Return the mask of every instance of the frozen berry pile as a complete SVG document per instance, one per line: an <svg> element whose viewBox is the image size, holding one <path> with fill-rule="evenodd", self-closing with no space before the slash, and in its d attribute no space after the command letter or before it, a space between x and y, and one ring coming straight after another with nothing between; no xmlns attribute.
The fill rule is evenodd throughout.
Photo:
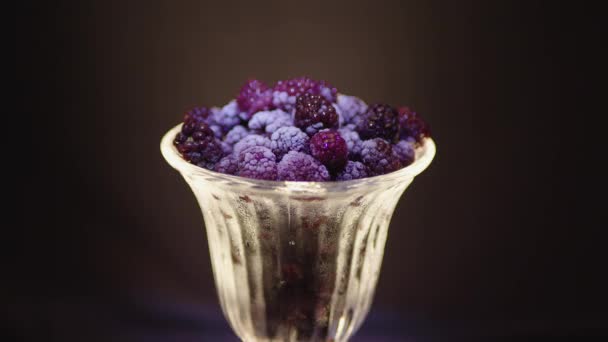
<svg viewBox="0 0 608 342"><path fill-rule="evenodd" d="M236 98L221 108L196 107L185 113L181 130L174 139L174 145L185 160L200 167L227 174L256 179L286 181L344 181L381 175L398 170L412 163L415 157L415 148L423 143L423 139L430 136L429 125L408 106L394 107L384 103L367 104L359 98L338 93L337 89L325 81L319 81L304 77L291 79L279 81L272 87L259 80L249 80L241 88Z"/></svg>

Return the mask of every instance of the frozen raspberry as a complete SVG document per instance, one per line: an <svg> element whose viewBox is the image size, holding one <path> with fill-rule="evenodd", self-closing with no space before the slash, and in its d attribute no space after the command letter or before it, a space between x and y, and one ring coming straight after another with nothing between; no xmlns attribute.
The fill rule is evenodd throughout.
<svg viewBox="0 0 608 342"><path fill-rule="evenodd" d="M316 82L316 84L315 91L329 101L333 103L337 102L336 101L338 91L337 88L336 88L325 81L321 80Z"/></svg>
<svg viewBox="0 0 608 342"><path fill-rule="evenodd" d="M418 144L422 142L422 139L431 135L430 127L417 113L412 111L409 107L405 106L399 108L399 122L401 130L401 139L411 139L415 140Z"/></svg>
<svg viewBox="0 0 608 342"><path fill-rule="evenodd" d="M354 129L348 125L343 128L339 129L338 131L347 144L348 150L349 158L354 160L358 159L361 151L361 147L362 141L359 136L359 135L356 131L352 130Z"/></svg>
<svg viewBox="0 0 608 342"><path fill-rule="evenodd" d="M271 137L271 149L276 156L277 160L281 160L282 157L290 151L294 151L308 153L309 149L309 136L303 132L299 128L292 126L287 127L281 127L274 132Z"/></svg>
<svg viewBox="0 0 608 342"><path fill-rule="evenodd" d="M213 118L213 123L221 127L222 132L225 133L237 125L241 122L239 115L241 112L236 101L232 100L218 111L214 113Z"/></svg>
<svg viewBox="0 0 608 342"><path fill-rule="evenodd" d="M262 146L252 146L240 152L238 156L238 170L237 175L243 177L268 180L276 180L277 176L277 169L276 158L270 149Z"/></svg>
<svg viewBox="0 0 608 342"><path fill-rule="evenodd" d="M245 137L234 145L233 149L233 153L238 154L245 149L254 146L262 146L268 148L270 148L271 143L269 139L260 135L252 134Z"/></svg>
<svg viewBox="0 0 608 342"><path fill-rule="evenodd" d="M226 135L224 139L225 142L231 145L233 145L242 139L246 136L250 134L250 133L244 126L238 125L234 127L233 127Z"/></svg>
<svg viewBox="0 0 608 342"><path fill-rule="evenodd" d="M386 141L379 138L372 139L362 142L361 160L369 169L371 176L380 175L395 171L402 167L398 159L394 155L390 144Z"/></svg>
<svg viewBox="0 0 608 342"><path fill-rule="evenodd" d="M341 181L357 179L368 177L369 173L367 166L360 162L356 161L351 161L349 160L343 170L337 174L336 179L337 181Z"/></svg>
<svg viewBox="0 0 608 342"><path fill-rule="evenodd" d="M415 157L415 151L414 144L411 142L406 140L402 140L392 146L393 154L399 161L402 165L404 167L410 164L414 161Z"/></svg>
<svg viewBox="0 0 608 342"><path fill-rule="evenodd" d="M257 132L264 132L272 134L276 130L281 127L288 126L292 126L291 116L287 113L279 109L271 111L266 111L256 112L251 119L248 124L249 129L253 130Z"/></svg>
<svg viewBox="0 0 608 342"><path fill-rule="evenodd" d="M310 141L310 148L312 156L322 162L330 172L335 173L341 170L346 165L348 154L348 149L345 141L337 131L322 131L313 136Z"/></svg>
<svg viewBox="0 0 608 342"><path fill-rule="evenodd" d="M399 138L399 116L397 111L391 106L384 104L374 104L369 107L365 113L357 116L353 120L362 139L382 138L390 142L397 142Z"/></svg>
<svg viewBox="0 0 608 342"><path fill-rule="evenodd" d="M313 95L305 93L297 97L294 121L295 126L299 127L310 136L315 134L322 129L327 129L338 128L338 117L334 107L324 98L318 95Z"/></svg>
<svg viewBox="0 0 608 342"><path fill-rule="evenodd" d="M238 159L234 154L230 154L221 159L220 161L216 163L214 167L214 171L226 174L234 175L237 173L238 169Z"/></svg>
<svg viewBox="0 0 608 342"><path fill-rule="evenodd" d="M356 131L356 125L351 123L349 123L345 125L340 128L345 128L350 130L352 131Z"/></svg>
<svg viewBox="0 0 608 342"><path fill-rule="evenodd" d="M213 131L215 137L221 139L223 135L223 130L220 125L212 124L208 127Z"/></svg>
<svg viewBox="0 0 608 342"><path fill-rule="evenodd" d="M304 77L278 81L272 88L258 80L252 79L243 84L237 97L222 107L195 107L185 112L183 124L173 143L183 158L193 164L219 172L253 178L295 181L318 181L359 179L388 173L411 164L415 158L415 150L430 133L429 125L415 112L408 107L394 108L388 105L379 103L368 106L365 102L354 96L338 94L337 89L326 82Z"/></svg>
<svg viewBox="0 0 608 342"><path fill-rule="evenodd" d="M301 152L291 151L286 154L278 164L278 179L285 181L330 181L330 176L326 167L317 160L311 156Z"/></svg>
<svg viewBox="0 0 608 342"><path fill-rule="evenodd" d="M367 106L364 101L354 96L349 96L341 94L338 94L337 99L337 105L340 109L345 122L350 123L354 117L363 114L367 111Z"/></svg>
<svg viewBox="0 0 608 342"><path fill-rule="evenodd" d="M273 94L271 89L261 81L253 79L248 81L241 87L240 92L236 100L241 111L241 118L248 121L253 114L259 111L272 109L272 104Z"/></svg>
<svg viewBox="0 0 608 342"><path fill-rule="evenodd" d="M233 151L233 146L229 144L224 141L220 141L222 151L224 156L231 154Z"/></svg>
<svg viewBox="0 0 608 342"><path fill-rule="evenodd" d="M286 116L282 116L275 121L267 125L265 130L267 134L271 134L273 133L280 128L285 127L289 127L293 126L293 121L290 114Z"/></svg>
<svg viewBox="0 0 608 342"><path fill-rule="evenodd" d="M221 126L216 122L216 118L219 114L221 110L221 108L217 107L213 107L209 108L207 117L202 121L206 123L207 123L211 129L214 133L215 137L221 139L223 135L224 131L223 133ZM200 118L196 120L200 121Z"/></svg>
<svg viewBox="0 0 608 342"><path fill-rule="evenodd" d="M295 107L296 99L299 95L306 93L322 96L330 102L336 102L337 89L324 81L316 81L306 77L300 77L283 81L278 81L273 88L273 106L289 112Z"/></svg>

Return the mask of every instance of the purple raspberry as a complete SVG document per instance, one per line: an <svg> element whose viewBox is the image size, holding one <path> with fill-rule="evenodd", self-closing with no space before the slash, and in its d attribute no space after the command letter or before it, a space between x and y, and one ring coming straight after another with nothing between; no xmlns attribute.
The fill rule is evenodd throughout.
<svg viewBox="0 0 608 342"><path fill-rule="evenodd" d="M277 180L277 169L276 158L270 149L262 146L252 146L241 151L238 156L238 170L237 175L243 177L268 180Z"/></svg>
<svg viewBox="0 0 608 342"><path fill-rule="evenodd" d="M214 171L226 174L234 175L237 173L238 169L238 158L233 154L231 154L224 157L218 162L216 163L214 167Z"/></svg>
<svg viewBox="0 0 608 342"><path fill-rule="evenodd" d="M356 161L351 161L349 160L343 170L337 174L336 179L338 181L343 181L364 178L369 176L369 171L367 167L363 163Z"/></svg>
<svg viewBox="0 0 608 342"><path fill-rule="evenodd" d="M423 138L430 137L431 133L429 125L415 112L405 105L404 107L400 107L398 111L399 115L399 122L401 130L401 139L413 139L417 144L421 143Z"/></svg>
<svg viewBox="0 0 608 342"><path fill-rule="evenodd" d="M359 134L362 139L382 138L390 142L397 142L399 138L399 116L397 110L390 106L385 104L372 104L365 113L355 117L353 123L355 123Z"/></svg>
<svg viewBox="0 0 608 342"><path fill-rule="evenodd" d="M241 111L241 118L248 121L253 114L259 111L272 109L273 108L272 104L273 94L272 90L264 82L253 79L247 81L241 88L238 96L236 100Z"/></svg>
<svg viewBox="0 0 608 342"><path fill-rule="evenodd" d="M315 134L322 129L327 129L338 128L338 117L334 107L324 98L318 95L313 95L305 93L297 97L294 121L295 126L299 127L310 136Z"/></svg>
<svg viewBox="0 0 608 342"><path fill-rule="evenodd" d="M337 131L322 131L313 136L310 141L310 148L312 156L322 162L330 172L335 173L343 169L347 162L348 152L347 144Z"/></svg>
<svg viewBox="0 0 608 342"><path fill-rule="evenodd" d="M294 151L308 153L309 149L309 136L303 132L299 128L292 126L287 127L281 127L274 132L271 137L271 149L276 156L277 160L281 160L282 157L290 151Z"/></svg>
<svg viewBox="0 0 608 342"><path fill-rule="evenodd" d="M350 123L352 119L356 116L363 114L367 111L367 106L364 101L354 96L349 96L341 94L338 94L337 99L337 105L341 110L341 112L346 123Z"/></svg>
<svg viewBox="0 0 608 342"><path fill-rule="evenodd" d="M214 113L213 118L213 123L221 127L222 132L226 133L241 122L239 115L241 112L236 101L232 100L218 111Z"/></svg>
<svg viewBox="0 0 608 342"><path fill-rule="evenodd" d="M273 88L273 105L286 111L290 112L294 107L298 96L305 93L322 96L330 102L336 102L337 89L324 81L318 81L305 77L290 79L291 80L278 81Z"/></svg>
<svg viewBox="0 0 608 342"><path fill-rule="evenodd" d="M359 136L359 135L355 130L354 132L353 128L348 125L343 128L339 129L338 131L347 144L349 154L349 158L354 160L358 159L361 151L361 147L362 141Z"/></svg>
<svg viewBox="0 0 608 342"><path fill-rule="evenodd" d="M224 139L225 142L231 145L235 144L246 136L250 134L250 133L245 127L241 125L236 125L238 126L233 127L226 135Z"/></svg>
<svg viewBox="0 0 608 342"><path fill-rule="evenodd" d="M399 161L402 165L404 167L410 164L414 161L415 157L415 151L414 144L411 142L406 140L402 140L392 146L393 154Z"/></svg>
<svg viewBox="0 0 608 342"><path fill-rule="evenodd" d="M326 167L317 160L311 156L301 152L289 151L277 165L278 171L278 179L285 181L330 181L330 175Z"/></svg>
<svg viewBox="0 0 608 342"><path fill-rule="evenodd" d="M269 139L263 136L255 134L252 134L245 137L234 145L233 149L233 153L238 154L245 149L254 146L262 146L268 148L270 148L271 143Z"/></svg>
<svg viewBox="0 0 608 342"><path fill-rule="evenodd" d="M257 132L264 132L271 134L279 128L286 126L292 126L291 116L287 113L279 109L275 110L269 111L262 111L254 114L248 124L249 129L253 130Z"/></svg>
<svg viewBox="0 0 608 342"><path fill-rule="evenodd" d="M380 138L376 138L367 140L362 143L361 160L369 169L370 175L380 175L395 171L402 167L398 159L394 155L390 144L386 141Z"/></svg>

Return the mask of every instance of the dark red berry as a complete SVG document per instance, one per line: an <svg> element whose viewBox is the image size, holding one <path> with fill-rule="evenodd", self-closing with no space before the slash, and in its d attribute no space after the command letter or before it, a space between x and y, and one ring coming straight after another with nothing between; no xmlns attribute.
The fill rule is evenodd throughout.
<svg viewBox="0 0 608 342"><path fill-rule="evenodd" d="M414 161L415 157L415 147L414 143L407 140L402 140L392 146L393 154L400 162L403 167L410 165Z"/></svg>
<svg viewBox="0 0 608 342"><path fill-rule="evenodd" d="M179 132L176 136L173 142L176 147L182 144L187 141L188 137L187 135L186 135L181 132Z"/></svg>
<svg viewBox="0 0 608 342"><path fill-rule="evenodd" d="M421 143L423 138L431 136L431 131L429 126L417 113L412 111L409 107L405 106L399 108L399 116L400 132L401 139L412 139L416 141L416 143Z"/></svg>
<svg viewBox="0 0 608 342"><path fill-rule="evenodd" d="M189 116L183 125L181 132L177 134L174 140L174 145L182 155L184 159L193 164L211 166L217 162L223 155L223 151L221 147L221 142L215 138L214 133L206 122L199 121L197 117Z"/></svg>
<svg viewBox="0 0 608 342"><path fill-rule="evenodd" d="M199 122L201 122L207 119L211 113L211 110L206 107L194 107L194 108L187 110L184 114L184 122L186 122L192 120Z"/></svg>
<svg viewBox="0 0 608 342"><path fill-rule="evenodd" d="M197 124L195 120L191 119L187 120L186 120L182 126L181 132L185 135L187 136L191 136L191 135L194 131Z"/></svg>
<svg viewBox="0 0 608 342"><path fill-rule="evenodd" d="M402 166L400 162L394 154L391 146L388 142L380 138L376 138L374 139L367 140L362 143L361 160L368 168L371 175L380 175L395 171L401 168Z"/></svg>
<svg viewBox="0 0 608 342"><path fill-rule="evenodd" d="M223 154L221 143L218 139L214 138L206 138L208 139L201 140L196 142L197 146L197 150L201 155L202 160L203 160L209 164L214 164L222 158Z"/></svg>
<svg viewBox="0 0 608 342"><path fill-rule="evenodd" d="M390 142L397 142L399 139L399 133L400 129L399 124L399 116L397 110L390 106L385 104L374 104L369 106L366 112L354 118L353 120L356 126L356 129L362 139L382 138Z"/></svg>
<svg viewBox="0 0 608 342"><path fill-rule="evenodd" d="M295 113L294 124L305 132L310 136L315 134L322 129L328 129L337 128L338 124L338 116L332 104L323 97L319 95L312 95L308 93L305 93L297 97Z"/></svg>
<svg viewBox="0 0 608 342"><path fill-rule="evenodd" d="M288 112L292 110L295 104L296 98L300 95L307 93L314 95L320 95L330 102L335 104L337 95L337 89L331 85L324 81L318 81L305 77L299 77L294 79L278 81L273 88L273 105Z"/></svg>
<svg viewBox="0 0 608 342"><path fill-rule="evenodd" d="M195 142L191 140L188 140L182 143L176 144L175 143L176 147L181 154L183 154L194 151L196 150L196 146L197 146Z"/></svg>
<svg viewBox="0 0 608 342"><path fill-rule="evenodd" d="M348 159L348 150L346 142L337 131L322 131L313 136L310 141L310 146L311 154L322 163L325 165L330 172L335 173L341 171L344 167Z"/></svg>

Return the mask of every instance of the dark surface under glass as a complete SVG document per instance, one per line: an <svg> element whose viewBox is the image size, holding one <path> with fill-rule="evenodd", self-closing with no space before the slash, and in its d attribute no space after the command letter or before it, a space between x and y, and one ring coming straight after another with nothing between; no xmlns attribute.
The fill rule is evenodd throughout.
<svg viewBox="0 0 608 342"><path fill-rule="evenodd" d="M200 341L235 342L240 341L230 328L218 305L199 305L156 302L152 299L112 299L70 298L72 299L41 302L33 306L23 305L12 311L12 317L17 319L17 337L27 340L63 341L67 342L76 341L191 342ZM360 330L350 341L357 342L395 342L400 341L419 342L442 341L518 341L550 337L554 340L594 340L603 334L601 320L480 320L435 319L420 317L411 317L373 309Z"/></svg>

